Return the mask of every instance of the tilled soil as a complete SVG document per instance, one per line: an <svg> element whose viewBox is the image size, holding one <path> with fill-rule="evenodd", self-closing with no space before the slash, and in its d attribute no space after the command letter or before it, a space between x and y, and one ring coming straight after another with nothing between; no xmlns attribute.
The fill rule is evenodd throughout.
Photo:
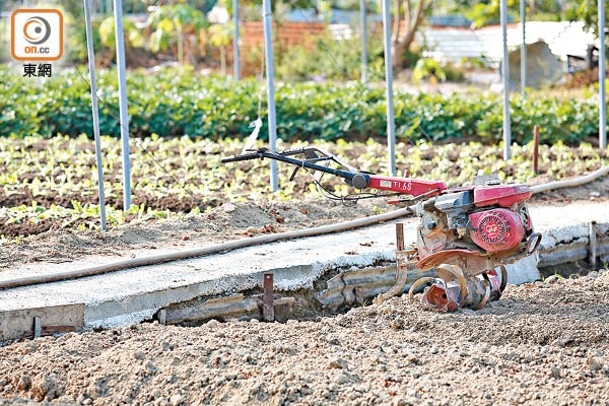
<svg viewBox="0 0 609 406"><path fill-rule="evenodd" d="M98 230L72 230L57 228L19 240L0 242L0 271L28 263L59 263L70 262L88 256L112 256L129 257L142 250L153 250L165 248L192 248L265 234L284 232L351 220L372 215L378 211L378 202L363 202L355 206L347 206L329 200L311 201L302 200L293 202L239 203L227 203L207 213L189 214L180 217L137 224L127 224L105 232Z"/></svg>
<svg viewBox="0 0 609 406"><path fill-rule="evenodd" d="M490 304L483 311L462 311L452 314L438 314L427 312L407 303L403 296L378 305L356 308L345 314L313 321L290 321L286 324L239 321L224 323L212 321L198 327L161 326L157 324L144 324L107 331L49 337L7 345L0 352L0 397L107 405L126 404L174 405L185 404L351 404L355 405L384 404L478 405L507 404L609 404L609 271L600 271L575 279L548 278L545 282L509 287L501 300Z"/></svg>

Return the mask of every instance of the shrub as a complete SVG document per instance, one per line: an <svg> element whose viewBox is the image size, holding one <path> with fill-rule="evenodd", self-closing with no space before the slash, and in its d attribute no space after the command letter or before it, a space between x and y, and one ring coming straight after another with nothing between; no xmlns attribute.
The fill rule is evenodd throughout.
<svg viewBox="0 0 609 406"><path fill-rule="evenodd" d="M418 83L422 80L429 80L433 82L447 82L445 81L456 82L464 80L464 71L449 63L437 61L431 58L421 58L416 63L412 77L414 82Z"/></svg>
<svg viewBox="0 0 609 406"><path fill-rule="evenodd" d="M357 37L346 39L334 39L330 33L314 39L314 44L311 50L301 45L291 47L281 57L281 63L278 63L277 72L278 76L286 80L308 80L320 78L334 80L359 80L361 73L361 38ZM368 75L372 81L384 78L383 53L383 44L377 36L371 36L368 43L369 69Z"/></svg>

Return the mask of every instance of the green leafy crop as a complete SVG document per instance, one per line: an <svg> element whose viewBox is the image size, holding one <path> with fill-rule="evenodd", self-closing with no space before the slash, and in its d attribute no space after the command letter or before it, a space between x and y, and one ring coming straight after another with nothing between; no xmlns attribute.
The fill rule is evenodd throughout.
<svg viewBox="0 0 609 406"><path fill-rule="evenodd" d="M148 136L154 133L164 136L198 136L210 139L247 137L251 131L249 125L258 115L259 82L252 80L232 82L222 78L199 76L190 69L162 69L158 72L137 71L128 73L128 94L131 135ZM380 87L364 87L356 82L332 84L278 84L276 91L278 135L285 140L385 139L386 129L384 90ZM59 134L78 135L83 133L92 134L89 90L84 67L78 72L66 70L45 81L26 80L0 65L0 74L5 80L0 81L0 136L34 134L50 137ZM440 95L395 92L395 103L397 138L410 142L471 139L492 143L501 139L502 105L497 95L465 94ZM598 133L598 116L595 98L574 98L538 97L525 101L515 96L511 102L513 139L520 144L530 141L534 124L542 127L542 143L561 141L572 143ZM119 136L118 89L115 71L101 71L98 76L101 130L103 134ZM263 98L261 116L266 117L266 105ZM267 136L266 121L260 133L263 138Z"/></svg>
<svg viewBox="0 0 609 406"><path fill-rule="evenodd" d="M280 191L273 195L269 190L269 162L257 160L221 165L220 158L242 152L243 142L236 138L213 140L196 137L178 137L166 139L154 135L146 139L131 139L132 196L134 205L128 212L122 212L122 182L121 141L113 137L102 137L104 182L110 225L154 220L184 215L202 215L227 202L259 201L262 205L270 199L283 200L322 199L308 175L302 171L291 183L288 179L294 167L279 164ZM35 136L0 138L0 234L11 237L41 232L53 227L77 229L98 227L99 213L94 143L84 135L76 138L61 136L45 139ZM411 177L444 181L450 186L462 185L472 181L474 175L496 173L506 182L528 182L532 180L532 145L513 146L513 158L508 162L502 161L502 145L488 146L476 142L435 145L430 142L420 142L415 145L399 143L396 149L397 173ZM576 148L558 143L552 146L542 146L540 154L540 170L544 180L578 176L609 164L609 155L586 143ZM381 174L387 172L386 145L369 138L367 142L325 141L319 140L311 143L338 155L359 169ZM340 178L326 176L323 183L337 193L346 194L348 187ZM279 141L278 149L303 147L311 142L298 141L289 144Z"/></svg>

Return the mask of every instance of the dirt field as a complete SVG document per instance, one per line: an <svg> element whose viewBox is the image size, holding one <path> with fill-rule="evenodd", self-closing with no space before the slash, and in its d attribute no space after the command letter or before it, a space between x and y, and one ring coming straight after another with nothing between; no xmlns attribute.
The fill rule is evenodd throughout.
<svg viewBox="0 0 609 406"><path fill-rule="evenodd" d="M398 297L382 304L352 309L346 314L307 322L290 321L286 324L239 321L224 323L213 321L199 327L161 326L155 323L107 331L51 337L11 344L0 350L0 397L110 405L125 404L173 405L188 404L317 404L392 404L396 405L521 404L567 405L572 404L609 405L609 271L601 271L576 279L549 278L544 282L519 286L509 286L504 297L481 311L461 311L454 314L436 314L423 311Z"/></svg>
<svg viewBox="0 0 609 406"><path fill-rule="evenodd" d="M213 321L197 328L146 324L107 331L51 337L15 343L0 348L0 405L41 401L56 404L142 404L159 405L204 404L396 404L489 404L609 404L609 270L575 279L549 278L544 282L508 288L504 298L481 311L464 311L443 315L425 312L400 297L382 304L353 309L346 314L313 321L291 321L286 324L239 321L220 323ZM0 243L0 271L27 262L69 262L88 255L128 257L138 250L171 247L193 247L266 233L281 232L367 216L385 209L382 201L349 207L320 199L316 201L293 200L289 203L224 203L205 213L118 227L109 232L69 230L51 227L27 238ZM531 204L564 204L578 200L608 200L609 177L587 186L533 197Z"/></svg>

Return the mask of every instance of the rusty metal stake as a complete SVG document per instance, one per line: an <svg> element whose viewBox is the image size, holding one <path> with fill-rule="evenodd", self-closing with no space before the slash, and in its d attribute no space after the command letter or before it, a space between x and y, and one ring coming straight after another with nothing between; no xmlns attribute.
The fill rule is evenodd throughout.
<svg viewBox="0 0 609 406"><path fill-rule="evenodd" d="M38 338L42 336L42 324L41 317L37 316L35 316L33 321L34 325L34 329L33 327L34 333L34 338Z"/></svg>
<svg viewBox="0 0 609 406"><path fill-rule="evenodd" d="M592 221L589 226L589 253L588 257L590 265L593 270L596 270L597 245L596 235L597 231L596 221Z"/></svg>
<svg viewBox="0 0 609 406"><path fill-rule="evenodd" d="M268 322L274 321L274 316L273 293L273 274L264 274L263 281L264 294L263 301L263 319Z"/></svg>
<svg viewBox="0 0 609 406"><path fill-rule="evenodd" d="M533 130L534 140L533 161L533 170L535 175L538 175L539 171L538 167L539 151L540 136L539 135L540 129L538 125L535 125Z"/></svg>
<svg viewBox="0 0 609 406"><path fill-rule="evenodd" d="M404 224L402 223L396 223L396 237L397 251L403 251L405 247L404 242Z"/></svg>
<svg viewBox="0 0 609 406"><path fill-rule="evenodd" d="M404 223L396 223L396 263L397 267L396 272L396 279L400 279L400 273L406 271L401 269L404 261L404 257L403 252L405 250L404 233Z"/></svg>

